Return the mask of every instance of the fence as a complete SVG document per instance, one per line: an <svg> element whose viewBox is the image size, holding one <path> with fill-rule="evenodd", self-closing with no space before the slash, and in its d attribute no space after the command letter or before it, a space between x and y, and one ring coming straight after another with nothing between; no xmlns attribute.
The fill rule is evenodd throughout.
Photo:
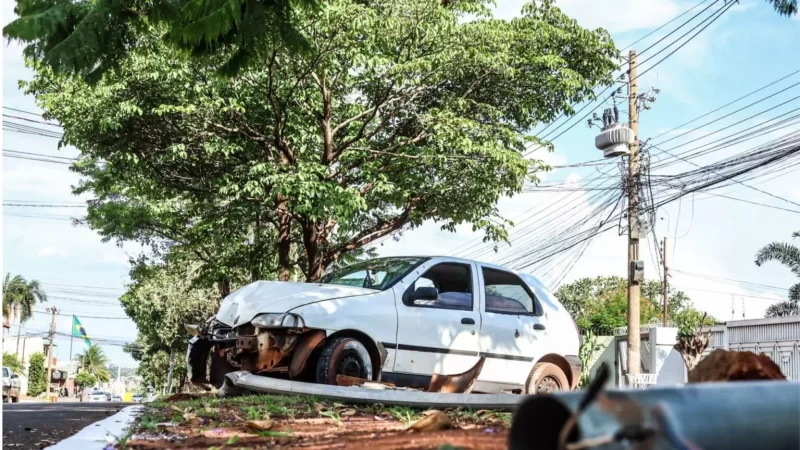
<svg viewBox="0 0 800 450"><path fill-rule="evenodd" d="M706 331L710 331L710 341L709 348L704 352L704 356L716 349L720 348L739 351L748 351L765 354L776 363L787 378L793 380L800 380L800 316L785 317L764 319L730 321L723 325L706 328Z"/></svg>

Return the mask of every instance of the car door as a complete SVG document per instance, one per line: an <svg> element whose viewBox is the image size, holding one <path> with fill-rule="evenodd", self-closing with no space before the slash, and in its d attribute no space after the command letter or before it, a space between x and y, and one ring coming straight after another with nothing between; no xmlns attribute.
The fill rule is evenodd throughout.
<svg viewBox="0 0 800 450"><path fill-rule="evenodd" d="M398 315L397 351L394 368L394 373L415 375L419 384L425 384L425 379L434 373L453 374L465 372L474 366L479 360L479 346L480 314L478 310L478 298L473 287L478 286L477 267L472 263L440 261L424 263L395 286ZM414 296L421 288L436 289L436 298L418 298ZM390 381L391 376L383 378Z"/></svg>
<svg viewBox="0 0 800 450"><path fill-rule="evenodd" d="M529 286L515 274L509 271L481 265L480 272L481 291L479 295L482 321L480 333L480 352L487 358L479 377L482 387L495 387L490 390L517 388L524 385L535 361L539 359L544 353L546 337L546 326L542 308Z"/></svg>

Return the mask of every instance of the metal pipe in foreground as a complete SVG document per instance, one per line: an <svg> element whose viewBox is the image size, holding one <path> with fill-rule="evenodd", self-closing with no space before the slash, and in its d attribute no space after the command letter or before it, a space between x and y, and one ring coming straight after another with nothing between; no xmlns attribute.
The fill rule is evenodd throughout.
<svg viewBox="0 0 800 450"><path fill-rule="evenodd" d="M601 442L602 438L626 433L639 434L644 448L725 449L800 449L800 383L781 381L743 382L693 384L677 387L627 391L610 391L600 393L597 399L578 417L576 427L568 442ZM583 391L547 396L531 396L521 403L514 416L509 445L511 449L558 448L558 436L564 424L577 409L584 395ZM619 441L599 448L632 448Z"/></svg>

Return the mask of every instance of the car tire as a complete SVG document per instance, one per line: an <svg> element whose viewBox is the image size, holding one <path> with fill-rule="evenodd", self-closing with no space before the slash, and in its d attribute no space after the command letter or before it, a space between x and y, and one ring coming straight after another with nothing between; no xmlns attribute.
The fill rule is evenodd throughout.
<svg viewBox="0 0 800 450"><path fill-rule="evenodd" d="M227 374L236 370L227 360L225 356L219 355L217 351L212 352L210 368L210 381L213 386L218 389L223 385L225 378Z"/></svg>
<svg viewBox="0 0 800 450"><path fill-rule="evenodd" d="M11 397L11 402L14 403L18 403L19 401L19 397Z"/></svg>
<svg viewBox="0 0 800 450"><path fill-rule="evenodd" d="M373 370L369 352L364 344L353 338L343 337L330 340L323 349L318 358L316 369L316 383L322 384L337 385L336 377L341 374L371 380L372 378Z"/></svg>
<svg viewBox="0 0 800 450"><path fill-rule="evenodd" d="M535 364L533 368L526 384L526 393L533 394L550 393L569 390L569 383L566 375L557 365L547 362L540 362Z"/></svg>

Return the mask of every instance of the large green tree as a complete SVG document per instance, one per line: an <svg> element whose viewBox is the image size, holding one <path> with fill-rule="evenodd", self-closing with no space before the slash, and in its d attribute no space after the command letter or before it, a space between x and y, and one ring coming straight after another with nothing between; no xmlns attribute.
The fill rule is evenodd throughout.
<svg viewBox="0 0 800 450"><path fill-rule="evenodd" d="M302 55L289 50L280 39L262 38L259 49L267 58L229 78L215 75L234 55L232 48L192 59L163 41L157 27L139 36L138 45L94 87L35 62L36 78L26 85L48 116L64 125L64 141L83 152L75 168L84 178L77 192L91 192L98 198L89 206L88 223L108 239L137 240L169 253L179 248L205 262L205 269L222 282L227 272L246 273L251 279L273 274L288 280L296 267L308 279L315 279L343 255L402 229L433 219L449 230L468 222L494 239L505 239L505 223L494 208L499 196L518 194L524 181L543 165L521 157L531 143L543 144L527 134L533 125L572 111L570 105L592 95L592 86L609 82L616 52L607 31L586 31L547 0L526 5L522 17L507 21L492 19L475 1L445 2L430 0L369 1L343 0L296 12L300 32L309 45Z"/></svg>
<svg viewBox="0 0 800 450"><path fill-rule="evenodd" d="M777 242L773 242L760 249L756 255L755 264L760 266L770 261L775 261L779 262L790 269L795 276L800 277L800 249L792 244ZM789 288L788 301L778 303L768 307L765 313L766 317L780 317L800 314L800 281ZM800 237L800 231L795 231L792 235L793 239Z"/></svg>
<svg viewBox="0 0 800 450"><path fill-rule="evenodd" d="M47 295L38 280L34 280L28 281L23 277L19 275L12 277L10 273L7 273L3 281L2 313L4 318L4 327L9 328L11 320L18 319L20 324L25 322L33 317L33 306L38 302L47 302Z"/></svg>

